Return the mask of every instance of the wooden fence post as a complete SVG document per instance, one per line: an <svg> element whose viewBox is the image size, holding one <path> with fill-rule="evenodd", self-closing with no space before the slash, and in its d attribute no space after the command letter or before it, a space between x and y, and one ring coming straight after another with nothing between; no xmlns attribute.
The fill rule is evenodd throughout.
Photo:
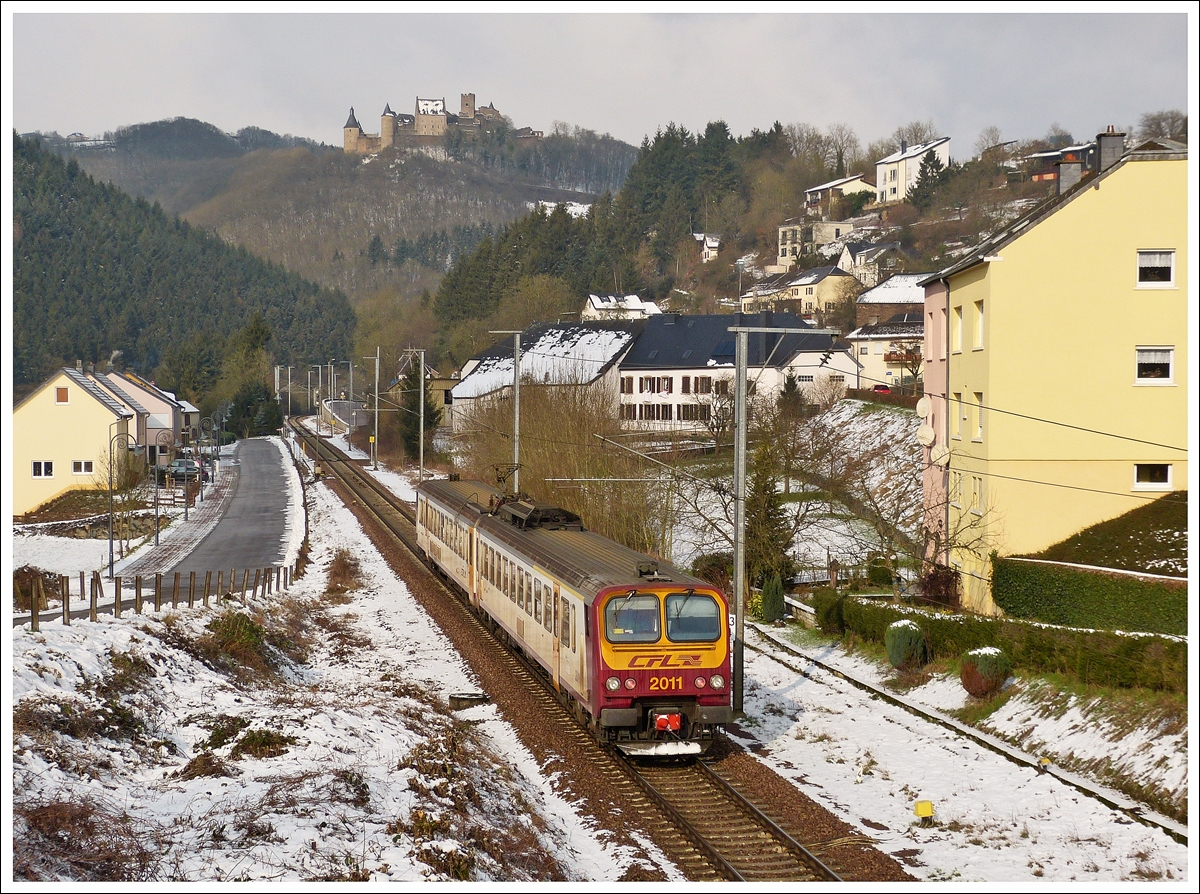
<svg viewBox="0 0 1200 894"><path fill-rule="evenodd" d="M70 593L69 584L70 578L66 577L67 586L64 587L63 592L62 610L63 624L69 626L70 622Z"/></svg>
<svg viewBox="0 0 1200 894"><path fill-rule="evenodd" d="M173 580L172 597L172 608L178 608L178 593L181 574L180 572L175 572Z"/></svg>
<svg viewBox="0 0 1200 894"><path fill-rule="evenodd" d="M218 569L218 573L216 589L214 601L216 605L220 605L222 602L223 586L223 571Z"/></svg>
<svg viewBox="0 0 1200 894"><path fill-rule="evenodd" d="M31 607L30 624L30 628L32 632L38 632L40 629L40 616L38 599L31 582L30 591L30 603ZM14 576L14 588L18 595L18 599L22 594L19 583Z"/></svg>
<svg viewBox="0 0 1200 894"><path fill-rule="evenodd" d="M140 615L142 612L143 602L142 577L139 573L135 578L135 613Z"/></svg>
<svg viewBox="0 0 1200 894"><path fill-rule="evenodd" d="M208 570L205 575L203 594L203 605L208 608L209 600L211 577L211 570Z"/></svg>
<svg viewBox="0 0 1200 894"><path fill-rule="evenodd" d="M257 596L260 578L261 569L255 568L255 576L253 580L253 585L251 591L252 598ZM248 568L247 570L247 577L248 575Z"/></svg>
<svg viewBox="0 0 1200 894"><path fill-rule="evenodd" d="M155 573L154 596L154 608L156 613L161 610L162 584L162 573Z"/></svg>
<svg viewBox="0 0 1200 894"><path fill-rule="evenodd" d="M241 597L242 601L244 601L249 578L249 569L246 569L243 574L241 588Z"/></svg>
<svg viewBox="0 0 1200 894"><path fill-rule="evenodd" d="M122 576L116 576L114 583L114 617L120 618L122 610Z"/></svg>
<svg viewBox="0 0 1200 894"><path fill-rule="evenodd" d="M195 599L196 573L192 570L189 574L188 605L189 608L194 607Z"/></svg>
<svg viewBox="0 0 1200 894"><path fill-rule="evenodd" d="M283 567L275 567L275 587L276 591L280 591L282 589L283 577Z"/></svg>
<svg viewBox="0 0 1200 894"><path fill-rule="evenodd" d="M79 575L80 581L80 587L79 587L81 602L85 597L85 573L81 571Z"/></svg>
<svg viewBox="0 0 1200 894"><path fill-rule="evenodd" d="M92 580L93 584L90 595L89 614L89 620L93 622L97 621L97 607L99 595L102 591L102 586L99 572L93 572L93 576Z"/></svg>

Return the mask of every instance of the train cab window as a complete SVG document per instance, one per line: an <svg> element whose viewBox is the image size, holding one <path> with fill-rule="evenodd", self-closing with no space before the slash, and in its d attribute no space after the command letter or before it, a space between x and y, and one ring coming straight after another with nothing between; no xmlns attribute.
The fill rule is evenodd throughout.
<svg viewBox="0 0 1200 894"><path fill-rule="evenodd" d="M714 642L720 637L721 627L720 609L716 601L710 596L689 591L684 593L671 593L666 598L667 638L674 642Z"/></svg>
<svg viewBox="0 0 1200 894"><path fill-rule="evenodd" d="M658 598L651 594L639 594L635 591L626 596L618 596L609 600L605 607L605 622L606 636L609 641L615 643L657 642L661 633L660 604Z"/></svg>

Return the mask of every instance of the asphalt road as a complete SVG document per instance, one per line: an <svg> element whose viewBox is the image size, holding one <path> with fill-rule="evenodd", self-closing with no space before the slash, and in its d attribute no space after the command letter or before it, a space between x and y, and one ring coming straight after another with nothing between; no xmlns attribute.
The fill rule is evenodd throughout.
<svg viewBox="0 0 1200 894"><path fill-rule="evenodd" d="M281 564L285 558L284 536L286 528L289 492L285 460L275 445L266 440L250 439L240 442L234 462L238 463L238 475L234 491L220 521L187 557L171 568L169 572L199 572L235 569L258 568Z"/></svg>

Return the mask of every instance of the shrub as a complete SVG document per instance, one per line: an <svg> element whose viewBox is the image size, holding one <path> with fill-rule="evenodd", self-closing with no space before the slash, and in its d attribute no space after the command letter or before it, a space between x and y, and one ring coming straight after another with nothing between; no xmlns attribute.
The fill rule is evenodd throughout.
<svg viewBox="0 0 1200 894"><path fill-rule="evenodd" d="M883 558L877 556L870 561L867 571L867 581L868 585L878 587L891 587L893 582L891 571Z"/></svg>
<svg viewBox="0 0 1200 894"><path fill-rule="evenodd" d="M923 574L920 580L920 592L925 601L957 610L959 606L959 573L946 565L934 565Z"/></svg>
<svg viewBox="0 0 1200 894"><path fill-rule="evenodd" d="M985 698L998 691L1011 674L1011 664L1002 650L990 646L970 650L963 655L961 666L961 682L968 693L977 698Z"/></svg>
<svg viewBox="0 0 1200 894"><path fill-rule="evenodd" d="M908 619L902 619L889 624L884 637L885 646L890 663L899 670L910 670L920 668L929 660L930 650L925 634L916 623Z"/></svg>
<svg viewBox="0 0 1200 894"><path fill-rule="evenodd" d="M288 752L288 746L296 743L297 739L270 730L260 729L252 729L247 731L231 750L230 758L236 760L246 755L256 758L265 758L278 756Z"/></svg>
<svg viewBox="0 0 1200 894"><path fill-rule="evenodd" d="M780 577L777 573L769 579L763 589L761 599L761 615L763 620L770 623L780 620L785 616L785 605L783 585Z"/></svg>
<svg viewBox="0 0 1200 894"><path fill-rule="evenodd" d="M845 633L846 627L844 613L845 597L841 597L831 588L821 588L814 591L812 601L817 623L821 630L827 633L841 635Z"/></svg>

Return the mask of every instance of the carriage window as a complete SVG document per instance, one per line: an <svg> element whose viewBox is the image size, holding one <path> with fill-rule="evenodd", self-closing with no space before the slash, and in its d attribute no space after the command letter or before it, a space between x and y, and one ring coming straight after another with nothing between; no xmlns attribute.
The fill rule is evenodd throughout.
<svg viewBox="0 0 1200 894"><path fill-rule="evenodd" d="M711 596L689 592L669 594L666 598L667 636L672 642L715 642L720 636L720 611L717 602Z"/></svg>
<svg viewBox="0 0 1200 894"><path fill-rule="evenodd" d="M533 617L540 625L542 618L542 595L540 589L534 593L533 610Z"/></svg>
<svg viewBox="0 0 1200 894"><path fill-rule="evenodd" d="M548 586L544 591L544 599L545 609L543 623L545 629L553 634L558 612L557 598L552 593Z"/></svg>
<svg viewBox="0 0 1200 894"><path fill-rule="evenodd" d="M605 619L606 635L609 641L614 643L631 642L657 642L660 637L661 625L658 598L651 594L639 594L633 592L628 595L614 597L607 602L605 608Z"/></svg>
<svg viewBox="0 0 1200 894"><path fill-rule="evenodd" d="M570 639L572 652L577 651L576 646L576 608L573 603L571 606L571 635Z"/></svg>
<svg viewBox="0 0 1200 894"><path fill-rule="evenodd" d="M560 597L560 631L559 635L560 639L563 643L571 643L570 607L565 597Z"/></svg>

